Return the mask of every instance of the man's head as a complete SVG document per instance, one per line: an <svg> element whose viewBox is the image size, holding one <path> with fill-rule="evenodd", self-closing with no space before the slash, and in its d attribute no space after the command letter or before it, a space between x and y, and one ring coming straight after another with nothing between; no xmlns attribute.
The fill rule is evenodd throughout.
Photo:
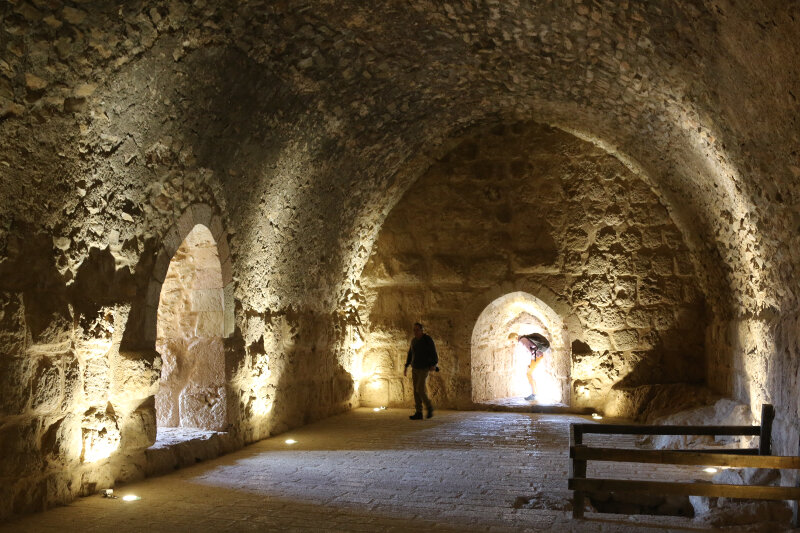
<svg viewBox="0 0 800 533"><path fill-rule="evenodd" d="M424 327L421 323L417 322L415 322L413 326L413 329L414 337L418 339L421 338L424 332Z"/></svg>

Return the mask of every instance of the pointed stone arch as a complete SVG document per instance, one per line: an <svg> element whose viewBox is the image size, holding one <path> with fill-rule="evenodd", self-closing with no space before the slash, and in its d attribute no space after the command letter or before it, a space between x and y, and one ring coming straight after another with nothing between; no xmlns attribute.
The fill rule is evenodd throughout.
<svg viewBox="0 0 800 533"><path fill-rule="evenodd" d="M539 332L551 341L551 352L537 370L535 376L539 389L541 403L570 404L571 348L567 328L562 317L542 300L526 292L513 291L496 298L483 309L475 323L471 340L471 366L472 400L477 403L526 395L531 393L525 373L531 357L516 341L516 336Z"/></svg>
<svg viewBox="0 0 800 533"><path fill-rule="evenodd" d="M232 335L234 328L234 309L232 267L232 261L227 233L224 229L220 216L214 213L214 209L206 204L194 204L185 210L179 218L165 233L158 251L146 294L144 337L146 341L154 343L157 335L157 317L161 290L168 271L171 259L189 234L198 224L207 227L215 242L218 250L223 289L223 308L224 312L223 337L226 338Z"/></svg>
<svg viewBox="0 0 800 533"><path fill-rule="evenodd" d="M197 204L187 209L165 235L155 265L147 296L148 342L152 341L163 360L158 390L155 395L155 406L159 432L164 428L197 428L207 430L225 430L228 426L228 380L223 339L233 333L233 288L229 244L219 216L207 205Z"/></svg>

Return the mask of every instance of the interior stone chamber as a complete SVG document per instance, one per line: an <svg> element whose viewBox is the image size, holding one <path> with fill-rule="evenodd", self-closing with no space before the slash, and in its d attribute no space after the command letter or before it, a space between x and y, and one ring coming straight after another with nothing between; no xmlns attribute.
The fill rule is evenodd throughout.
<svg viewBox="0 0 800 533"><path fill-rule="evenodd" d="M147 456L161 427L191 427L219 432L232 449L359 406L411 407L413 392L402 371L414 321L422 321L438 345L441 371L429 379L433 400L438 408L468 409L525 391L511 335L542 330L553 340L551 359L542 371L555 403L645 421L726 398L739 418L757 416L762 402L776 405L774 452L795 455L800 429L798 275L800 244L799 9L794 3L713 1L409 2L401 9L392 3L334 2L127 2L123 4L13 0L0 5L0 446L0 520L62 503L153 472Z"/></svg>

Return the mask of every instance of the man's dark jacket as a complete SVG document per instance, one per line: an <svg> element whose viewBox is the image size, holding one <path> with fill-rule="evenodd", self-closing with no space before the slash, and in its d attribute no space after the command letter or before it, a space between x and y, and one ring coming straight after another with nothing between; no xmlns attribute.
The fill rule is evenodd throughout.
<svg viewBox="0 0 800 533"><path fill-rule="evenodd" d="M408 352L407 358L405 366L408 367L410 364L413 368L420 369L427 369L438 364L438 356L433 339L428 334L424 334L419 339L413 338L411 342L411 346Z"/></svg>

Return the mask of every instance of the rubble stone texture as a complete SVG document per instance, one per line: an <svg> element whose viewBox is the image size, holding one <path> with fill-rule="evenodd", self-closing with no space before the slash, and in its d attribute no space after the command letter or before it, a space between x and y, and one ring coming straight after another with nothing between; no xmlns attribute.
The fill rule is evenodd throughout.
<svg viewBox="0 0 800 533"><path fill-rule="evenodd" d="M471 398L469 337L482 310L498 297L523 289L561 315L570 335L571 379L618 412L646 412L648 403L668 399L657 381L698 381L758 412L763 401L776 404L776 453L796 453L800 427L798 266L800 262L800 115L798 111L800 6L790 2L708 0L498 2L494 0L379 2L164 1L111 3L62 0L10 0L0 4L0 445L0 517L37 510L146 474L145 450L156 440L155 398L163 360L156 349L158 300L171 257L196 224L207 226L218 245L222 279L227 438L239 446L358 405L366 391L364 361L381 361L388 400L409 398L396 364L410 337L404 315L426 315L449 363L433 381L437 401L454 406ZM449 183L474 204L441 222L442 250L427 234L412 255L408 234L389 235L416 189ZM556 256L543 263L516 243L533 223L546 225L552 240L540 244ZM560 214L545 222L533 221L528 194L548 183ZM366 282L378 274L365 266L372 252L397 249L385 287ZM464 260L470 253L475 260L464 273L433 264L434 255ZM690 351L662 343L673 326L690 333ZM490 224L479 239L455 238L460 226L476 229ZM518 192L509 188L521 174L531 178ZM453 201L454 192L446 189L433 202Z"/></svg>
<svg viewBox="0 0 800 533"><path fill-rule="evenodd" d="M161 375L155 400L158 427L187 427L222 431L226 426L225 411L226 381L222 338L224 330L223 284L217 247L209 230L199 224L193 228L172 259L162 288L159 302L156 347L162 359Z"/></svg>

